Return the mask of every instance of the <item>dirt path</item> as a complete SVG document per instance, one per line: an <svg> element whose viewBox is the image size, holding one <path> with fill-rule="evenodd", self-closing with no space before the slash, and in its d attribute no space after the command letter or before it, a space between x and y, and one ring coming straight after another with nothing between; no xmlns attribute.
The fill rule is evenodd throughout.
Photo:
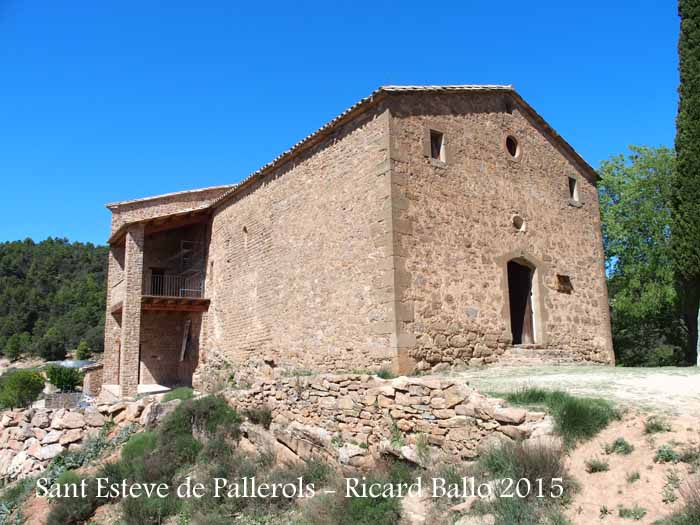
<svg viewBox="0 0 700 525"><path fill-rule="evenodd" d="M670 414L700 417L700 369L671 367L655 368L620 368L600 366L539 366L531 367L486 368L457 373L456 376L463 378L472 386L486 393L507 392L523 386L535 386L554 389L561 389L579 395L604 397L644 411L659 411Z"/></svg>

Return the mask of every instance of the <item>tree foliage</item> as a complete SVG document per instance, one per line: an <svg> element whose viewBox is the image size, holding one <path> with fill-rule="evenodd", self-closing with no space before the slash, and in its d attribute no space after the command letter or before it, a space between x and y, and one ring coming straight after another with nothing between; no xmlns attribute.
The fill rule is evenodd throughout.
<svg viewBox="0 0 700 525"><path fill-rule="evenodd" d="M700 306L700 201L700 3L696 0L679 0L679 11L681 22L678 48L679 52L679 70L680 74L679 103L676 124L676 138L677 168L673 185L673 231L672 244L673 262L679 281L684 318L688 329L688 339L686 347L687 360L693 362L696 358L698 335L698 310Z"/></svg>
<svg viewBox="0 0 700 525"><path fill-rule="evenodd" d="M608 284L612 312L613 340L618 362L627 365L652 365L675 364L679 361L684 333L678 317L678 299L670 251L672 186L675 169L675 157L673 151L667 148L631 147L629 154L615 156L601 164L599 192Z"/></svg>
<svg viewBox="0 0 700 525"><path fill-rule="evenodd" d="M78 386L81 386L83 382L84 374L79 370L75 368L68 368L53 364L47 367L45 371L48 381L62 392L74 392Z"/></svg>
<svg viewBox="0 0 700 525"><path fill-rule="evenodd" d="M49 359L62 359L67 350L75 349L82 339L87 342L90 351L101 353L105 310L105 295L107 263L107 248L81 243L71 243L64 239L50 239L37 243L31 240L0 243L0 351L12 360L22 354L33 354Z"/></svg>
<svg viewBox="0 0 700 525"><path fill-rule="evenodd" d="M43 376L37 371L26 369L22 369L8 372L0 376L0 409L9 408L22 408L28 406L37 399L44 387L45 382Z"/></svg>

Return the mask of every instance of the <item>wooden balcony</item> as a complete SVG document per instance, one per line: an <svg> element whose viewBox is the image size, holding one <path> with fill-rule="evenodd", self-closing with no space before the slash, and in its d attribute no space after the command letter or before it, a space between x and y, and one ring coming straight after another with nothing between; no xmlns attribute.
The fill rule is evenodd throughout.
<svg viewBox="0 0 700 525"><path fill-rule="evenodd" d="M198 273L180 275L169 275L151 274L144 282L142 301L142 307L144 311L150 310L169 311L208 311L209 300L203 298L204 293L204 277Z"/></svg>
<svg viewBox="0 0 700 525"><path fill-rule="evenodd" d="M144 280L141 301L143 311L170 311L203 312L208 310L210 300L204 298L204 278L199 273L190 275L148 275ZM123 291L112 302L112 314L121 315L123 304Z"/></svg>
<svg viewBox="0 0 700 525"><path fill-rule="evenodd" d="M144 281L143 296L167 297L188 298L203 298L204 279L200 273L195 273L190 275L178 275L152 274Z"/></svg>

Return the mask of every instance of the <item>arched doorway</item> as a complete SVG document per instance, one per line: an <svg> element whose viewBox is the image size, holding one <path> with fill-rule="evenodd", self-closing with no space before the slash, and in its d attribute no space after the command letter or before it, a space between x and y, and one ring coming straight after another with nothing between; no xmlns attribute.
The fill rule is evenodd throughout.
<svg viewBox="0 0 700 525"><path fill-rule="evenodd" d="M535 269L522 259L514 259L507 262L508 290L512 339L512 344L532 344L536 342L535 303L533 299L533 284Z"/></svg>

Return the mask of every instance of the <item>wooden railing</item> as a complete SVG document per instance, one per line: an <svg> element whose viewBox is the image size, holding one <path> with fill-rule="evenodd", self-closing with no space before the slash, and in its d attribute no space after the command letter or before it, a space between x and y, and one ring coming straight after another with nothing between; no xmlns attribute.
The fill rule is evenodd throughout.
<svg viewBox="0 0 700 525"><path fill-rule="evenodd" d="M203 297L203 277L199 275L186 276L182 275L151 275L146 278L143 295L158 296L176 297L199 298Z"/></svg>

